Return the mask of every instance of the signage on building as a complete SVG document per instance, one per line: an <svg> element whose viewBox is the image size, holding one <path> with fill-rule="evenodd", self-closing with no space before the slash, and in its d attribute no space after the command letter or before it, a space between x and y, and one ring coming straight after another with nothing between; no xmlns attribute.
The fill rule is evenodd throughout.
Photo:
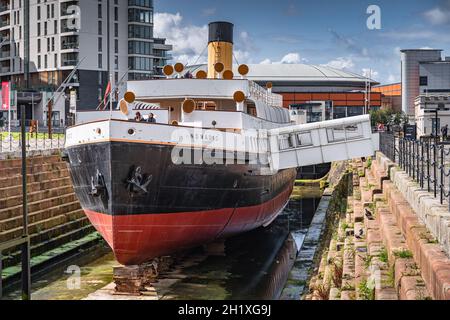
<svg viewBox="0 0 450 320"><path fill-rule="evenodd" d="M417 127L418 126L414 125L405 124L404 127L404 135L405 139L412 140L416 140L417 138Z"/></svg>
<svg viewBox="0 0 450 320"><path fill-rule="evenodd" d="M10 108L10 83L8 82L2 82L2 105L1 109L4 111L8 111Z"/></svg>
<svg viewBox="0 0 450 320"><path fill-rule="evenodd" d="M74 90L73 89L70 93L70 113L76 113L77 101L77 92Z"/></svg>

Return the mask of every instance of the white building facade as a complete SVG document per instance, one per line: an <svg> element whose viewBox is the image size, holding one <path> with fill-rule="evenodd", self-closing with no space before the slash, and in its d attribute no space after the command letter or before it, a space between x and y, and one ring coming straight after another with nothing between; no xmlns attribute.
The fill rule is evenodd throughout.
<svg viewBox="0 0 450 320"><path fill-rule="evenodd" d="M447 125L450 127L450 93L446 94L441 94L425 95L423 94L417 97L415 101L415 109L417 129L418 137L434 135L441 135L441 128ZM437 114L429 111L437 111Z"/></svg>

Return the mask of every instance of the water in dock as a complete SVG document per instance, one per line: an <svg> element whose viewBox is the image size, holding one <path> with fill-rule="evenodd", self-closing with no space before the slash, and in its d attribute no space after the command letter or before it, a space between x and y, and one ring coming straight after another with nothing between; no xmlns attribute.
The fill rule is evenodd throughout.
<svg viewBox="0 0 450 320"><path fill-rule="evenodd" d="M321 194L320 189L295 190L288 206L280 217L268 228L263 228L229 239L225 241L225 249L217 254L206 253L202 248L195 249L158 278L158 282L154 285L158 299L192 299L196 300L209 299L278 299L285 285L294 260L302 242L320 200ZM79 288L67 289L74 276L66 274L62 271L57 271L34 283L33 299L40 300L77 300L86 298L112 282L112 267L117 265L112 254L108 254L80 268L81 274ZM19 298L19 292L9 295L9 299Z"/></svg>

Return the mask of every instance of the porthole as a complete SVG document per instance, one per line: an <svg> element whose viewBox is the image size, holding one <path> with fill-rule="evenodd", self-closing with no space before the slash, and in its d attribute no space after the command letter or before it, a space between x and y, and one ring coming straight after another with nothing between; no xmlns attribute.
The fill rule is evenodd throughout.
<svg viewBox="0 0 450 320"><path fill-rule="evenodd" d="M128 134L132 136L135 135L136 131L135 129L131 128L129 129L128 130Z"/></svg>
<svg viewBox="0 0 450 320"><path fill-rule="evenodd" d="M97 135L101 135L102 131L100 128L97 128L95 131Z"/></svg>

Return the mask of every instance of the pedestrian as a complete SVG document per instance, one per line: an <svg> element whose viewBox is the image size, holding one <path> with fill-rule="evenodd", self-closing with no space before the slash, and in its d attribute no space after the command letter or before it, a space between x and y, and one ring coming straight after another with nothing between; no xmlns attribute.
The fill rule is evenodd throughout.
<svg viewBox="0 0 450 320"><path fill-rule="evenodd" d="M147 120L148 123L156 123L156 119L153 113L150 113Z"/></svg>
<svg viewBox="0 0 450 320"><path fill-rule="evenodd" d="M442 128L441 133L442 131L442 137L443 141L447 141L448 133L448 125L446 125Z"/></svg>

